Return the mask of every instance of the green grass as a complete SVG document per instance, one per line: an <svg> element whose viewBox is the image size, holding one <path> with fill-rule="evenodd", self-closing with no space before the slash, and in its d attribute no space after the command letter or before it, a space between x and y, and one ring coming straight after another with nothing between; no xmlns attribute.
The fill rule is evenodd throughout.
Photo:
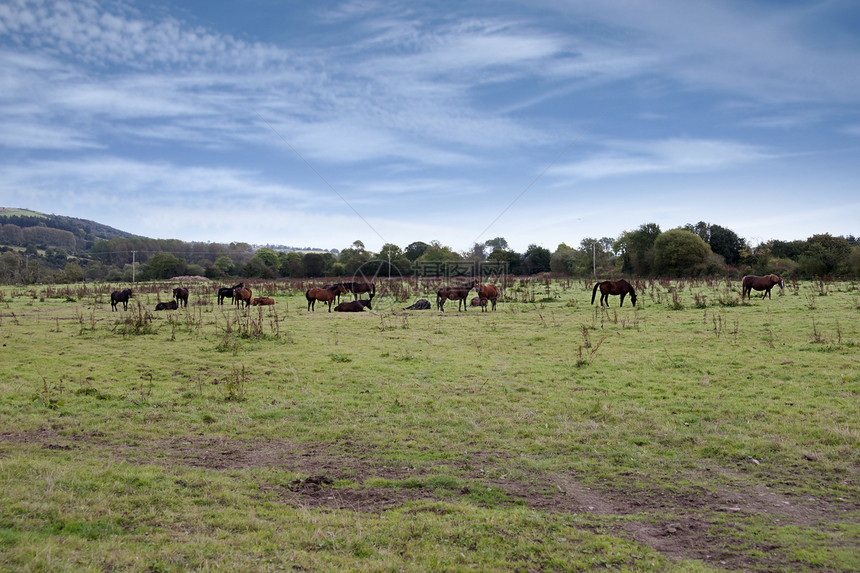
<svg viewBox="0 0 860 573"><path fill-rule="evenodd" d="M741 302L737 283L656 281L640 284L638 308L590 306L590 283L567 281L517 281L497 312L399 311L405 304L386 295L374 300L374 311L359 314L307 313L301 283L254 284L254 291L275 296L277 305L243 310L215 305L211 287L193 286L188 310L153 313L156 300L168 300L171 284L137 285L128 312L110 312L107 285L4 288L0 305L0 569L19 570L430 570L740 570L857 571L859 499L860 293L855 283L801 283L773 293L773 300ZM428 295L409 285L415 298Z"/></svg>

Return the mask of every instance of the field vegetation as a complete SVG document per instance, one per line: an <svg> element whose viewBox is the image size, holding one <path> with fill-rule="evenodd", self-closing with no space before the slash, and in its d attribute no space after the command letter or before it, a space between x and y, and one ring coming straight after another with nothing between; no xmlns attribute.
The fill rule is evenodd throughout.
<svg viewBox="0 0 860 573"><path fill-rule="evenodd" d="M591 304L592 281L527 278L507 281L497 312L416 310L401 310L419 298L433 299L431 283L380 282L372 311L351 314L308 312L303 292L311 283L293 279L250 282L255 295L273 296L275 307L217 306L214 283L192 283L188 308L155 313L156 302L169 300L175 283L33 285L0 287L0 570L31 571L337 570L342 571L575 571L612 569L646 571L860 571L860 415L860 291L856 282L788 281L768 299L741 300L738 280L636 280L638 304L603 309ZM111 312L109 292L126 286L135 290L127 311Z"/></svg>

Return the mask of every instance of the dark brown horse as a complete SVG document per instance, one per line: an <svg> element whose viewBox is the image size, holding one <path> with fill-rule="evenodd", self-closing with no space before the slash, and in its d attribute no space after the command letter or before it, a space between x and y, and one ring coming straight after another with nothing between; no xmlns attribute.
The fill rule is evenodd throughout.
<svg viewBox="0 0 860 573"><path fill-rule="evenodd" d="M176 300L172 300L168 302L160 302L155 306L155 311L170 310L175 310L179 308L179 306Z"/></svg>
<svg viewBox="0 0 860 573"><path fill-rule="evenodd" d="M328 304L328 311L331 312L332 304L338 294L347 293L347 288L342 284L337 284L322 288L316 287L306 290L306 298L308 302L308 311L315 311L315 302L320 301Z"/></svg>
<svg viewBox="0 0 860 573"><path fill-rule="evenodd" d="M239 288L244 286L242 282L238 283L238 284L231 287L223 287L219 288L217 293L218 297L217 302L220 305L222 305L225 298L229 298L233 299L233 294L235 289Z"/></svg>
<svg viewBox="0 0 860 573"><path fill-rule="evenodd" d="M178 287L173 289L173 296L176 302L182 306L187 307L189 294L189 290L184 287Z"/></svg>
<svg viewBox="0 0 860 573"><path fill-rule="evenodd" d="M252 306L260 306L275 305L275 300L270 297L256 297L251 299L250 304Z"/></svg>
<svg viewBox="0 0 860 573"><path fill-rule="evenodd" d="M766 296L771 299L771 289L777 285L782 289L784 288L784 282L782 278L774 274L763 276L749 275L742 278L742 301L746 296L747 300L751 299L751 290L761 291L765 291L762 296L762 300Z"/></svg>
<svg viewBox="0 0 860 573"><path fill-rule="evenodd" d="M596 283L593 289L591 304L594 303L596 293L599 287L601 293L600 302L600 306L609 306L608 295L620 295L620 306L623 306L623 302L626 295L630 293L630 300L635 308L636 302L636 294L631 284L625 280L621 279L616 281L605 281Z"/></svg>
<svg viewBox="0 0 860 573"><path fill-rule="evenodd" d="M375 295L375 286L374 282L358 281L343 283L347 290L354 294L354 300L357 300L359 294L368 293Z"/></svg>
<svg viewBox="0 0 860 573"><path fill-rule="evenodd" d="M497 300L500 295L500 292L497 286L491 284L485 285L481 283L475 283L475 289L479 296L479 297L484 298L490 301L492 310L496 310L496 306ZM486 310L486 304L482 305L482 310Z"/></svg>
<svg viewBox="0 0 860 573"><path fill-rule="evenodd" d="M486 311L487 307L488 299L484 297L473 297L470 302L470 306L477 307L481 307L482 311Z"/></svg>
<svg viewBox="0 0 860 573"><path fill-rule="evenodd" d="M335 312L362 312L366 308L372 311L372 299L374 295L370 295L370 299L365 300L365 299L339 303L334 309Z"/></svg>
<svg viewBox="0 0 860 573"><path fill-rule="evenodd" d="M238 308L244 303L245 308L249 307L252 296L252 290L242 287L234 288L233 295L233 299Z"/></svg>
<svg viewBox="0 0 860 573"><path fill-rule="evenodd" d="M458 300L458 312L462 309L463 311L467 310L468 306L467 300L470 290L475 287L476 281L471 282L458 286L442 286L437 292L437 297L436 301L437 307L441 312L444 312L444 305L447 299Z"/></svg>
<svg viewBox="0 0 860 573"><path fill-rule="evenodd" d="M132 289L127 289L120 291L115 291L111 293L111 303L112 311L118 310L117 306L120 301L123 305L123 309L127 310L128 299L132 297Z"/></svg>

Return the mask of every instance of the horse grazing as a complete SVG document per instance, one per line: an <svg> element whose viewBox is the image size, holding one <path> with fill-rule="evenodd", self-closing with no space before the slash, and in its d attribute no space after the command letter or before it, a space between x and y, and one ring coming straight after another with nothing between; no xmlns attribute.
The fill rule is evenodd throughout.
<svg viewBox="0 0 860 573"><path fill-rule="evenodd" d="M370 293L372 298L375 293L375 285L373 282L359 281L353 282L343 283L348 290L354 294L354 300L358 300L358 294Z"/></svg>
<svg viewBox="0 0 860 573"><path fill-rule="evenodd" d="M593 290L591 303L593 304L598 287L601 293L600 302L600 306L609 306L608 299L609 295L620 295L620 306L623 306L623 302L626 295L630 293L630 300L635 308L636 302L636 294L631 284L622 278L621 280L615 281L605 281L596 283Z"/></svg>
<svg viewBox="0 0 860 573"><path fill-rule="evenodd" d="M252 306L256 306L275 305L275 300L270 297L256 297L251 299L250 304Z"/></svg>
<svg viewBox="0 0 860 573"><path fill-rule="evenodd" d="M244 303L246 309L249 305L252 297L252 290L242 287L234 288L233 295L233 299L237 307L241 307L242 303Z"/></svg>
<svg viewBox="0 0 860 573"><path fill-rule="evenodd" d="M427 310L431 308L431 304L428 300L424 299L420 299L412 305L403 309L406 310Z"/></svg>
<svg viewBox="0 0 860 573"><path fill-rule="evenodd" d="M111 302L112 311L118 310L117 306L120 301L123 305L123 309L127 310L128 299L132 297L132 289L124 289L126 290L112 292L110 296Z"/></svg>
<svg viewBox="0 0 860 573"><path fill-rule="evenodd" d="M307 290L305 294L308 302L308 311L315 311L315 302L319 301L328 303L328 311L331 312L332 304L338 294L342 294L348 292L344 284L341 283L322 288L316 287Z"/></svg>
<svg viewBox="0 0 860 573"><path fill-rule="evenodd" d="M444 312L444 303L449 299L458 300L458 313L461 309L464 311L468 309L467 300L469 292L475 285L477 281L472 281L463 285L453 287L451 286L444 286L437 291L437 297L436 301L437 307L441 312Z"/></svg>
<svg viewBox="0 0 860 573"><path fill-rule="evenodd" d="M172 300L168 302L160 302L155 306L155 311L170 310L176 310L180 307L176 300Z"/></svg>
<svg viewBox="0 0 860 573"><path fill-rule="evenodd" d="M479 296L490 301L492 310L495 311L497 300L500 295L499 289L494 285L486 285L479 283L475 283L475 289ZM486 310L486 303L482 305L482 310Z"/></svg>
<svg viewBox="0 0 860 573"><path fill-rule="evenodd" d="M335 312L362 312L366 308L372 310L371 302L374 295L371 295L370 299L364 300L365 299L348 302L340 302L334 309Z"/></svg>
<svg viewBox="0 0 860 573"><path fill-rule="evenodd" d="M237 288L240 288L244 286L242 282L238 283L238 284L231 287L223 287L218 289L218 305L223 305L224 298L229 298L233 299L234 290Z"/></svg>
<svg viewBox="0 0 860 573"><path fill-rule="evenodd" d="M184 287L178 287L173 289L173 297L177 303L187 307L189 294L189 290Z"/></svg>
<svg viewBox="0 0 860 573"><path fill-rule="evenodd" d="M762 300L766 296L771 299L771 289L777 284L782 290L784 287L784 282L782 278L774 274L763 276L749 275L742 278L742 294L741 301L745 298L751 299L751 290L761 291L765 291L762 295Z"/></svg>

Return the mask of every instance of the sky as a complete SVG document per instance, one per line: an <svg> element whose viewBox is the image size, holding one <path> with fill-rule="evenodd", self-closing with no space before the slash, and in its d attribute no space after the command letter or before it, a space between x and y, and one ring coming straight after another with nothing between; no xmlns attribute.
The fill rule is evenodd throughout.
<svg viewBox="0 0 860 573"><path fill-rule="evenodd" d="M360 240L368 249L435 241L464 253L477 243L502 236L519 253L534 244L554 251L561 242L576 248L586 238L614 237L652 222L665 230L701 221L729 228L753 245L764 241L805 239L815 234L860 235L860 33L860 4L853 0L624 0L318 1L4 0L0 5L0 205L88 219L145 237L223 243L237 242L342 249Z"/></svg>

